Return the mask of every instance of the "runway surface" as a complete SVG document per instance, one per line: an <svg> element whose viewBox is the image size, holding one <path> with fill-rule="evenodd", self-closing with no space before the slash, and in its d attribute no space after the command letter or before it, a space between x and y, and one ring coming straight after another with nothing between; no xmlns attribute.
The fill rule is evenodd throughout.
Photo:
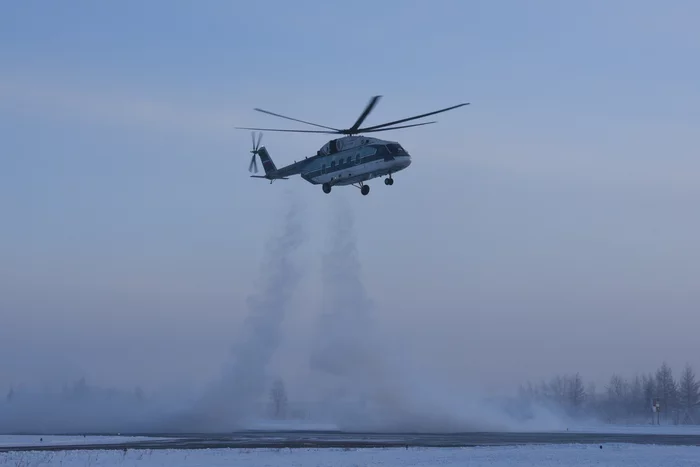
<svg viewBox="0 0 700 467"><path fill-rule="evenodd" d="M256 431L224 434L150 434L154 438L136 441L103 443L97 444L88 442L80 444L36 444L21 446L1 446L0 452L40 450L46 451L107 449L112 450L137 449L194 449L217 448L341 448L396 447L460 447L550 444L594 444L617 443L700 446L700 434L654 434L555 432L504 433L482 432L438 434L320 432L314 431L292 431L261 432ZM122 434L124 436L144 436L141 434Z"/></svg>

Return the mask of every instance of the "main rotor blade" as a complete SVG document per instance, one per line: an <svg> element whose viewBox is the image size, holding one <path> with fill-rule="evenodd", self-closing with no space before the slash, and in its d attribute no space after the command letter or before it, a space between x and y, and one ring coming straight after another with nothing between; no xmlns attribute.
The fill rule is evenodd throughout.
<svg viewBox="0 0 700 467"><path fill-rule="evenodd" d="M413 120L436 114L444 112L464 106L470 103L463 103L454 106L431 112L412 117L402 119L391 122L373 126L357 130L360 132L365 132L369 130L375 130L384 127Z"/></svg>
<svg viewBox="0 0 700 467"><path fill-rule="evenodd" d="M382 96L378 95L372 97L368 104L363 112L353 125L346 131L349 133L355 133L359 128L366 118L376 105L381 97Z"/></svg>
<svg viewBox="0 0 700 467"><path fill-rule="evenodd" d="M398 129L413 127L425 125L432 124L436 123L436 121L429 121L431 122L426 122L414 124L398 126L386 128L372 129L369 130L365 129L361 129L357 131L360 133L366 133L375 132L388 131Z"/></svg>
<svg viewBox="0 0 700 467"><path fill-rule="evenodd" d="M261 128L239 127L233 127L236 129L254 130L263 131L291 132L304 133L314 133L335 134L339 134L339 131L334 131L312 130L303 130L281 129Z"/></svg>
<svg viewBox="0 0 700 467"><path fill-rule="evenodd" d="M331 129L329 130L341 131L338 129L334 128L309 122L298 119L285 116L258 108L255 108L256 111L267 114L286 119L322 128Z"/></svg>

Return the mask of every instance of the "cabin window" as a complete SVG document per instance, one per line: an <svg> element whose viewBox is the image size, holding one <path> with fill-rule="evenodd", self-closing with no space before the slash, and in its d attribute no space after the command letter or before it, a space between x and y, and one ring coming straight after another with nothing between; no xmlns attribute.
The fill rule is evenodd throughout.
<svg viewBox="0 0 700 467"><path fill-rule="evenodd" d="M356 154L355 159L356 164L359 164L360 162L360 154L358 154L360 153Z"/></svg>
<svg viewBox="0 0 700 467"><path fill-rule="evenodd" d="M405 154L405 152L403 148L398 144L393 143L391 144L387 144L386 146L390 154L394 155Z"/></svg>
<svg viewBox="0 0 700 467"><path fill-rule="evenodd" d="M333 168L335 167L336 163L335 159L334 161L331 162L330 167Z"/></svg>

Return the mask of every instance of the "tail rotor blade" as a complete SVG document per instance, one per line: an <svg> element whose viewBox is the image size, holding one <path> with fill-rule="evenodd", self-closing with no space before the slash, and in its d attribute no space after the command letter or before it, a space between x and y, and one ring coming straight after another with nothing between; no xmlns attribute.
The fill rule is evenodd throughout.
<svg viewBox="0 0 700 467"><path fill-rule="evenodd" d="M258 173L258 169L257 165L256 154L253 154L249 167L249 172L251 172Z"/></svg>
<svg viewBox="0 0 700 467"><path fill-rule="evenodd" d="M257 161L256 156L258 153L259 148L262 137L262 132L259 133L256 145L255 131L251 131L251 135L253 147L251 151L252 155L249 167L249 172L258 173Z"/></svg>

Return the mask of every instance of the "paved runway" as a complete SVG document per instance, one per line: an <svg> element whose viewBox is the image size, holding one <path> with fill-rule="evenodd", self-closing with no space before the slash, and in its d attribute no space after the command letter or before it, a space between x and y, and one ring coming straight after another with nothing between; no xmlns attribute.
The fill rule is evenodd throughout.
<svg viewBox="0 0 700 467"><path fill-rule="evenodd" d="M104 444L46 445L16 447L2 446L0 451L35 450L81 450L108 449L112 450L135 449L191 449L214 448L333 448L400 447L469 447L480 446L538 444L568 444L572 443L587 444L623 443L700 446L700 434L619 434L561 432L549 433L496 433L490 432L431 434L319 432L314 431L272 432L263 432L254 431L229 434L174 434L160 433L152 436L173 438L165 440L161 439ZM143 436L130 433L129 436Z"/></svg>

